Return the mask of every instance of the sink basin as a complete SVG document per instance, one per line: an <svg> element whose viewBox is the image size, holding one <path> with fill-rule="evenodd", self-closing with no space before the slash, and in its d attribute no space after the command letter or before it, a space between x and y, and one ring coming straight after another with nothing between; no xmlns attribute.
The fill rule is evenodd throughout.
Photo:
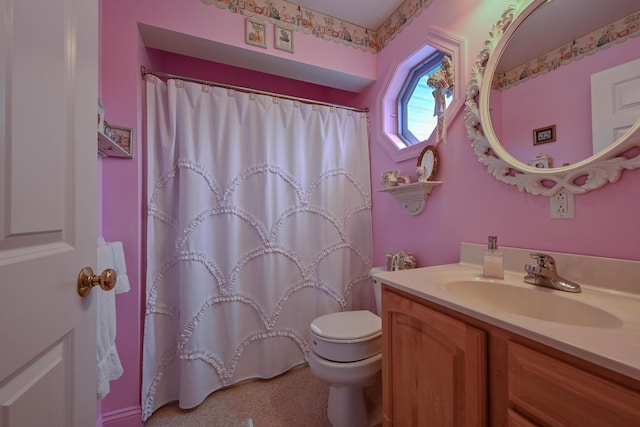
<svg viewBox="0 0 640 427"><path fill-rule="evenodd" d="M451 281L444 286L448 292L469 302L505 312L546 321L587 327L602 328L617 328L622 326L623 322L616 316L595 306L579 301L580 294L559 295L560 291L539 287L522 287L488 281Z"/></svg>

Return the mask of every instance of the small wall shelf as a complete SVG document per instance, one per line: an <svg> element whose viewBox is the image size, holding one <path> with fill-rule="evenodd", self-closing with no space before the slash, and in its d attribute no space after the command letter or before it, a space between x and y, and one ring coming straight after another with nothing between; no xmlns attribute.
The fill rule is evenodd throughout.
<svg viewBox="0 0 640 427"><path fill-rule="evenodd" d="M386 188L380 189L377 191L391 194L402 203L405 210L409 215L418 215L423 211L426 205L426 200L434 188L442 183L442 181L428 181L424 182L418 182Z"/></svg>
<svg viewBox="0 0 640 427"><path fill-rule="evenodd" d="M102 132L98 131L97 137L98 141L98 154L100 158L107 157L117 157L130 158L131 155Z"/></svg>

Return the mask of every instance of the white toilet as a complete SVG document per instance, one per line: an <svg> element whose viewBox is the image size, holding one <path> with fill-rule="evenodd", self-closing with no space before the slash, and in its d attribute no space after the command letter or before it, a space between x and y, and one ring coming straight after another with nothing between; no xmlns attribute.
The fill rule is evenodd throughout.
<svg viewBox="0 0 640 427"><path fill-rule="evenodd" d="M382 340L381 317L367 310L356 311L338 312L320 316L311 322L311 351L309 355L309 365L313 374L318 378L330 384L327 414L332 427L368 427L367 411L363 392L363 388L372 384L380 378L382 363ZM377 312L381 314L380 299L380 282L373 280ZM370 270L371 275L386 269L377 267Z"/></svg>

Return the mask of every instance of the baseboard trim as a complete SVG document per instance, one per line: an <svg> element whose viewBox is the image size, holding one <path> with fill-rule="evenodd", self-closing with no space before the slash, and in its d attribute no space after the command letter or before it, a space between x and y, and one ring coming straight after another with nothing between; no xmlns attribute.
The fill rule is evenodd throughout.
<svg viewBox="0 0 640 427"><path fill-rule="evenodd" d="M125 408L101 414L102 427L140 427L143 425L142 420L142 411L140 406L133 406L131 407Z"/></svg>

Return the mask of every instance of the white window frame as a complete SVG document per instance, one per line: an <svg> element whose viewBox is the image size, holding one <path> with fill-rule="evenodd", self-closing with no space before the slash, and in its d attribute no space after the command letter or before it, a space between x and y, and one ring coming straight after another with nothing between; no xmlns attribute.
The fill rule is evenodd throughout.
<svg viewBox="0 0 640 427"><path fill-rule="evenodd" d="M463 76L467 73L466 60L466 45L465 40L434 27L427 35L422 46L408 56L406 60L400 63L386 85L387 88L381 99L380 138L376 138L390 157L397 162L417 157L426 145L435 145L435 131L429 139L418 144L407 146L398 134L397 99L408 76L412 69L437 50L442 52L451 57L454 67L454 82L453 95L445 113L445 119L447 123L451 122L461 109L465 101L465 90L466 86Z"/></svg>

